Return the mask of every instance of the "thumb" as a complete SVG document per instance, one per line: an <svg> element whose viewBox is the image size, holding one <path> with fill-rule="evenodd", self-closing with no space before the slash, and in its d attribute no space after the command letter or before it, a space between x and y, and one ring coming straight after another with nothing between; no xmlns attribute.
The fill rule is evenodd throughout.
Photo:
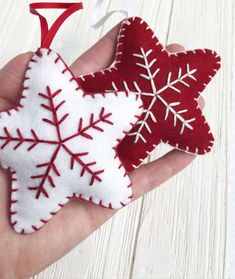
<svg viewBox="0 0 235 279"><path fill-rule="evenodd" d="M21 54L14 58L3 67L0 71L0 108L1 110L8 109L10 105L16 103L19 97L19 94L21 90L21 87L24 76L27 66L28 63L32 56L32 55L31 51L27 53Z"/></svg>

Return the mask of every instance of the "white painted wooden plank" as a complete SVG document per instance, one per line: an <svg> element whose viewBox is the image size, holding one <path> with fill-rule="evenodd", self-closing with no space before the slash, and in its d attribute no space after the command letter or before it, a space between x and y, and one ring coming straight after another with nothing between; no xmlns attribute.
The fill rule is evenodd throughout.
<svg viewBox="0 0 235 279"><path fill-rule="evenodd" d="M229 162L228 175L228 181L227 204L227 227L226 246L225 269L225 278L230 279L235 278L235 241L234 237L235 233L235 186L234 188L235 182L235 146L234 142L235 138L235 121L234 123L235 115L235 78L234 80L235 72L235 56L233 55L233 81L232 104L232 110L230 120L231 133L228 133L229 137L229 149L228 158ZM235 53L235 35L233 32L233 37L231 41L233 44L233 54ZM233 31L235 27L235 20L234 22L235 14L235 9L232 10L234 11L233 18Z"/></svg>
<svg viewBox="0 0 235 279"><path fill-rule="evenodd" d="M223 69L206 91L205 97L207 105L205 111L208 120L216 137L216 143L213 152L207 156L198 158L193 164L179 175L172 179L161 188L145 197L144 201L132 279L133 278L224 278L224 261L226 237L226 221L227 147L227 132L229 128L228 119L230 115L231 81L231 44L229 39L232 35L232 25L233 1L174 1L171 24L168 41L172 43L176 41L186 46L186 49L202 47L212 48L222 55ZM164 152L167 147L162 147L153 158ZM148 255L147 259L143 260L143 255ZM164 256L160 256L164 250ZM165 238L161 236L165 233Z"/></svg>

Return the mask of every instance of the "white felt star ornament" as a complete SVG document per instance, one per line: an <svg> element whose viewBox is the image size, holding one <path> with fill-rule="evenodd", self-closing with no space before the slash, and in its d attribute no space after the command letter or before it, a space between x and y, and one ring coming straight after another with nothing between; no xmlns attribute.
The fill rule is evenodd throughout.
<svg viewBox="0 0 235 279"><path fill-rule="evenodd" d="M37 230L67 203L71 197L76 196L102 206L117 209L127 204L132 198L131 182L116 153L117 144L133 126L142 112L142 104L140 99L136 100L135 94L123 92L118 94L114 93L92 96L83 92L69 69L58 54L50 50L41 48L34 55L28 65L25 77L20 103L15 109L0 113L0 155L2 166L9 169L12 175L11 212L11 222L16 232L23 233L30 233Z"/></svg>

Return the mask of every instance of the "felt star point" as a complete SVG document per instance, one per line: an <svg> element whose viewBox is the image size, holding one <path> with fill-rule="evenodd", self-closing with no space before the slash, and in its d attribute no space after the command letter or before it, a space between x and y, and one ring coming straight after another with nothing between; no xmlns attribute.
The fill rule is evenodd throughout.
<svg viewBox="0 0 235 279"><path fill-rule="evenodd" d="M9 169L12 177L11 204L11 222L16 232L23 233L30 233L40 228L48 221L73 197L78 197L102 206L110 208L119 208L130 202L132 195L131 182L116 152L117 146L127 133L135 124L142 111L142 103L140 99L136 99L135 95L123 91L118 93L114 92L104 96L100 95L94 98L84 92L69 69L58 54L48 49L41 48L34 55L28 65L25 77L20 103L13 109L0 113L0 153L2 166Z"/></svg>

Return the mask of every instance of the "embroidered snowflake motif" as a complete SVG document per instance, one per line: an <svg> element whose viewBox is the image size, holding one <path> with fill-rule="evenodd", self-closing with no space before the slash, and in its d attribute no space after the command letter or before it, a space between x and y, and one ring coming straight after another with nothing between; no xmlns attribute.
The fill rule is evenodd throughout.
<svg viewBox="0 0 235 279"><path fill-rule="evenodd" d="M189 78L196 81L194 75L197 70L195 69L190 70L190 66L191 65L187 64L185 72L183 72L182 68L179 68L177 77L173 81L171 72L168 73L167 80L165 85L158 89L157 86L157 75L160 71L160 68L155 69L154 72L152 70L154 65L157 64L157 59L155 58L149 61L148 57L152 53L152 49L146 51L142 48L140 48L140 53L133 54L133 56L138 58L142 61L135 64L144 69L144 72L139 75L144 79L148 81L151 87L151 92L144 92L140 87L136 81L133 84L136 90L136 94L142 96L146 96L146 98L150 98L150 103L144 111L144 117L137 122L138 126L136 131L132 133L129 133L129 136L135 136L134 142L137 143L139 139L146 143L146 139L144 136L143 129L146 129L147 133L151 134L151 129L148 121L158 122L153 112L153 108L158 99L165 107L165 115L164 120L168 119L169 114L173 115L173 125L175 128L178 120L181 124L180 134L182 134L186 128L192 130L193 130L193 126L189 123L194 122L195 118L185 119L183 115L189 109L183 109L177 110L177 106L181 104L178 101L168 102L164 98L163 93L170 89L179 94L181 94L181 91L178 87L179 83L187 87L191 86L186 82L188 77ZM127 82L123 80L123 84L126 90L129 92L131 91L128 86ZM112 82L113 88L118 91L117 87L114 82Z"/></svg>
<svg viewBox="0 0 235 279"><path fill-rule="evenodd" d="M119 146L118 152L126 168L130 171L141 163L160 142L164 142L186 152L196 154L204 154L210 151L212 147L214 139L209 126L198 105L197 100L201 93L220 67L220 57L213 51L206 49L201 49L170 54L166 50L160 43L150 28L144 20L140 18L134 17L124 21L121 26L118 38L115 62L108 68L99 72L83 76L78 79L82 86L92 94L96 94L104 90L108 92L113 90L117 91L124 90L128 92L133 92L143 100L144 112L137 124Z"/></svg>
<svg viewBox="0 0 235 279"><path fill-rule="evenodd" d="M20 104L13 109L0 114L0 154L3 166L10 169L12 176L11 221L16 231L23 233L29 233L38 229L52 217L73 196L78 197L109 208L120 208L129 202L132 196L131 183L124 168L116 155L116 147L118 143L132 127L142 112L140 99L136 100L135 96L126 92L121 92L93 98L83 92L68 68L60 57L52 51L47 49L39 49L29 63L25 78L23 91ZM124 112L118 108L123 107Z"/></svg>

